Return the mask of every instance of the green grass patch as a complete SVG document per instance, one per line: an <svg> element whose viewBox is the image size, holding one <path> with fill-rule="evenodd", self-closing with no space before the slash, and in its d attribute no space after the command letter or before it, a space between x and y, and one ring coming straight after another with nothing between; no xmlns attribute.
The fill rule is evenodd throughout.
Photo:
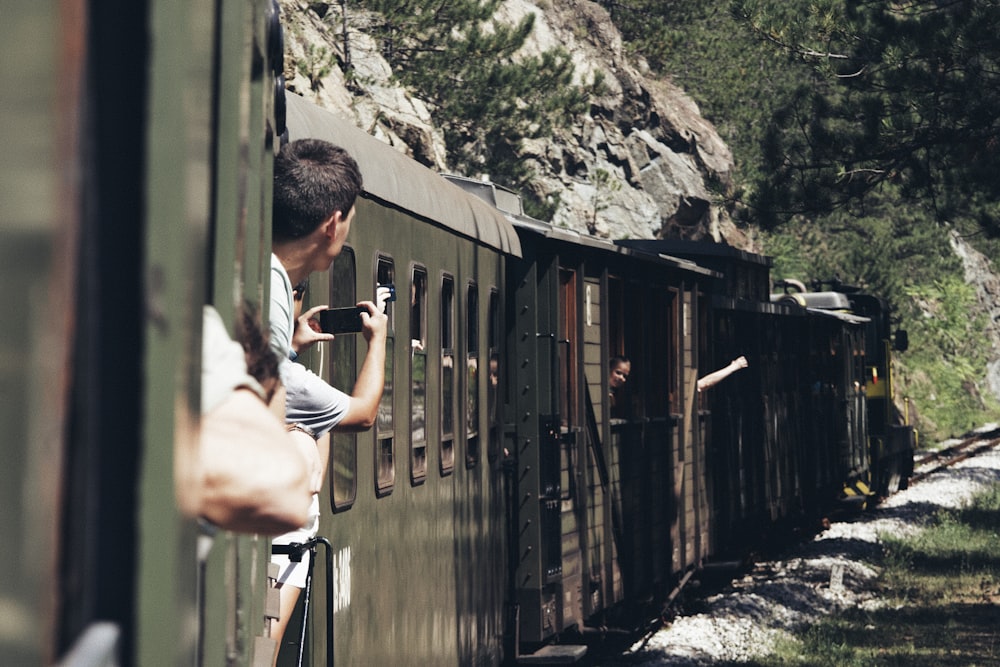
<svg viewBox="0 0 1000 667"><path fill-rule="evenodd" d="M795 637L779 643L772 655L747 664L754 667L984 667L1000 664L1000 484L979 495L961 509L937 511L923 531L910 538L883 536L884 552L880 582L883 606L875 610L856 609L824 620Z"/></svg>

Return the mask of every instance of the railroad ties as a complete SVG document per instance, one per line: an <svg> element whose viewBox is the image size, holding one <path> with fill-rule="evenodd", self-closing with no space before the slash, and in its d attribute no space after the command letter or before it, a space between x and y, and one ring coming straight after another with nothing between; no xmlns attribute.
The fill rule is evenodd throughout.
<svg viewBox="0 0 1000 667"><path fill-rule="evenodd" d="M954 464L1000 445L1000 426L994 424L972 432L956 443L942 449L925 453L914 461L915 468L909 483L915 483L929 476Z"/></svg>

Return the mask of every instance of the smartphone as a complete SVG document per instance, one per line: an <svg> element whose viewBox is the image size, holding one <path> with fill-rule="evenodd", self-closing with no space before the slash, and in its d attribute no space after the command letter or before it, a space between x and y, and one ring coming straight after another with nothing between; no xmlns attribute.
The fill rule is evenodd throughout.
<svg viewBox="0 0 1000 667"><path fill-rule="evenodd" d="M362 329L362 324L361 313L366 311L361 307L353 306L355 307L335 308L319 312L319 319L321 330L325 333L335 334L352 333L359 333Z"/></svg>

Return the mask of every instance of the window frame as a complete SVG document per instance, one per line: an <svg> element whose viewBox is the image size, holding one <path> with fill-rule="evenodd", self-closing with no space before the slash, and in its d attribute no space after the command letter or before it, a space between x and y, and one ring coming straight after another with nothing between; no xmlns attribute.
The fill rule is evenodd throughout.
<svg viewBox="0 0 1000 667"><path fill-rule="evenodd" d="M408 429L409 433L409 457L411 485L416 486L424 483L427 475L427 373L429 369L427 362L428 333L427 326L428 272L426 267L420 264L412 263L410 269L410 301L409 320L410 334L409 355L410 405ZM422 367L423 381L418 383L417 368ZM418 395L422 391L422 398L418 403ZM418 405L421 412L418 416Z"/></svg>
<svg viewBox="0 0 1000 667"><path fill-rule="evenodd" d="M454 275L442 271L440 285L440 383L438 420L440 436L439 441L439 469L441 476L451 475L454 470L456 419L457 414L455 403L457 385L456 348L456 281ZM450 291L446 288L450 285Z"/></svg>
<svg viewBox="0 0 1000 667"><path fill-rule="evenodd" d="M391 494L395 485L395 423L393 405L394 398L395 342L395 329L394 324L395 302L387 302L385 307L388 318L385 365L384 386L378 409L378 415L376 419L373 455L375 476L374 482L376 497L380 498ZM374 278L373 293L379 284L394 284L395 276L395 262L390 254L377 251L374 266Z"/></svg>

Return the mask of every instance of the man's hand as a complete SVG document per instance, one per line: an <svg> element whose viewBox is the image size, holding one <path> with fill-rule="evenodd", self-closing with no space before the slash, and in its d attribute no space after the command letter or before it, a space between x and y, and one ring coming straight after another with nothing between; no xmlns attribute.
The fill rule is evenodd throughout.
<svg viewBox="0 0 1000 667"><path fill-rule="evenodd" d="M388 287L378 287L376 294L376 302L368 301L359 302L355 305L364 308L367 312L361 312L362 326L362 334L367 342L371 343L372 339L378 336L384 339L387 333L388 317L385 311L386 300L390 293Z"/></svg>
<svg viewBox="0 0 1000 667"><path fill-rule="evenodd" d="M318 342L334 340L334 334L322 333L318 320L315 316L321 311L329 309L328 305L321 305L311 308L297 318L295 329L292 337L291 346L297 355Z"/></svg>

